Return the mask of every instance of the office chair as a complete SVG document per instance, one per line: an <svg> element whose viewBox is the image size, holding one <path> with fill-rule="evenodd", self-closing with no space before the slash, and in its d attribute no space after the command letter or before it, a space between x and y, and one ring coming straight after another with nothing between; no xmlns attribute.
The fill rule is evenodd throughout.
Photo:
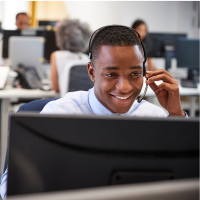
<svg viewBox="0 0 200 200"><path fill-rule="evenodd" d="M87 67L86 65L75 65L71 67L69 77L69 85L68 90L69 92L78 91L80 90L87 91L93 87L94 85L94 84L90 79L88 74Z"/></svg>
<svg viewBox="0 0 200 200"><path fill-rule="evenodd" d="M20 106L17 112L26 112L30 111L41 112L44 107L48 102L53 101L59 99L57 98L51 98L49 99L35 100L28 103L24 104Z"/></svg>
<svg viewBox="0 0 200 200"><path fill-rule="evenodd" d="M29 112L27 111L41 112L44 107L48 102L53 101L59 99L57 98L51 98L49 99L35 100L20 106L17 112ZM5 161L3 173L4 173L8 165L7 155L7 151L6 153L6 156Z"/></svg>

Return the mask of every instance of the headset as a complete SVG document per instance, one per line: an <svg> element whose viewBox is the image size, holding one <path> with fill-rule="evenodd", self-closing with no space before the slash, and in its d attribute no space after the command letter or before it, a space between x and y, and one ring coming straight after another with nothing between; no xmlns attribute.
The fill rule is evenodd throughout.
<svg viewBox="0 0 200 200"><path fill-rule="evenodd" d="M107 29L105 28L114 27L123 27L127 28L133 32L135 35L136 33L137 38L138 38L143 50L144 55L143 68L143 76L147 75L146 74L146 66L145 64L147 60L146 52L144 44L142 41L140 36L138 32L134 29L130 27L121 25L107 25L109 26L104 26L98 29L94 32L92 34L90 37L89 42L88 48L89 56L90 61L92 58L92 50L91 52L93 42L97 34L99 34L101 31ZM137 99L138 103L140 103L146 94L148 88L148 84L146 84L145 90L143 95L142 96L138 96Z"/></svg>

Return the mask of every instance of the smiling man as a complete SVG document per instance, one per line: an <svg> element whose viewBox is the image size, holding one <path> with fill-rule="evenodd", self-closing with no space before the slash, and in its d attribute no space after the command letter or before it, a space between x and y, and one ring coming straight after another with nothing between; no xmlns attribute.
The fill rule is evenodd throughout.
<svg viewBox="0 0 200 200"><path fill-rule="evenodd" d="M161 108L143 100L142 102L138 103L136 99L140 93L143 85L143 76L145 72L144 65L145 58L144 51L138 36L131 28L123 26L115 25L104 27L95 32L91 39L91 43L89 45L89 49L91 60L87 65L89 77L94 83L94 87L88 91L80 91L67 93L64 98L48 103L44 108L41 113L80 114L111 115L115 115L161 117L167 117L166 113ZM152 72L147 72L146 78L150 78L147 82L154 91L161 105L168 111L170 115L179 116L185 116L185 113L181 110L178 82L169 73L164 70L159 70ZM153 81L164 80L161 85L157 86Z"/></svg>

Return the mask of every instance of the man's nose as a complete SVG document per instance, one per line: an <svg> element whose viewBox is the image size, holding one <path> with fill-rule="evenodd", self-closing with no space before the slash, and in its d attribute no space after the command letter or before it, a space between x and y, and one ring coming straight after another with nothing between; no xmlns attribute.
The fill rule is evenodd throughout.
<svg viewBox="0 0 200 200"><path fill-rule="evenodd" d="M131 90L132 90L132 85L131 85L129 80L126 78L120 78L117 84L116 85L116 89L123 93L127 93L128 92Z"/></svg>

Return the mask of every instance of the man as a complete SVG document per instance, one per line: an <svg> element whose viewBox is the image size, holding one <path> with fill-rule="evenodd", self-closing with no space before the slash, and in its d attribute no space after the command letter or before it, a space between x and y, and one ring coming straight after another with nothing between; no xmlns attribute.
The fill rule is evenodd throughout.
<svg viewBox="0 0 200 200"><path fill-rule="evenodd" d="M93 40L91 48L92 57L91 62L88 63L87 67L90 78L94 83L94 88L93 88L87 92L82 91L67 93L65 97L47 104L41 113L52 113L85 114L110 115L152 116L166 117L165 112L160 108L145 101L139 103L135 101L141 90L143 85L143 66L144 56L141 44L136 34L132 30L127 27L119 26L110 26L99 31ZM178 83L166 70L159 70L152 72L147 72L146 78L148 78L147 82L155 93L161 105L168 111L170 116L185 116L185 115L181 108ZM157 86L154 82L160 80L164 81L161 85Z"/></svg>
<svg viewBox="0 0 200 200"><path fill-rule="evenodd" d="M19 30L28 29L29 27L29 18L27 14L22 12L23 13L18 13L16 16L16 21L15 25L17 26L17 30Z"/></svg>
<svg viewBox="0 0 200 200"><path fill-rule="evenodd" d="M144 53L140 41L135 33L130 28L122 26L111 26L99 31L96 35L92 43L91 50L92 58L87 67L90 78L94 83L94 87L87 92L85 91L69 92L62 98L55 101L52 101L45 106L41 113L74 114L114 115L125 116L138 116L161 117L167 117L166 113L161 108L143 100L140 104L136 100L137 96L139 95L143 85L143 71ZM185 117L187 114L183 112L181 108L179 91L178 87L178 83L169 73L164 70L156 70L158 71L147 72L146 78L148 78L147 82L155 93L161 105L168 111L170 116L181 116ZM6 195L7 169L1 179L1 195L4 199ZM157 86L154 82L160 80L164 81L161 85Z"/></svg>

